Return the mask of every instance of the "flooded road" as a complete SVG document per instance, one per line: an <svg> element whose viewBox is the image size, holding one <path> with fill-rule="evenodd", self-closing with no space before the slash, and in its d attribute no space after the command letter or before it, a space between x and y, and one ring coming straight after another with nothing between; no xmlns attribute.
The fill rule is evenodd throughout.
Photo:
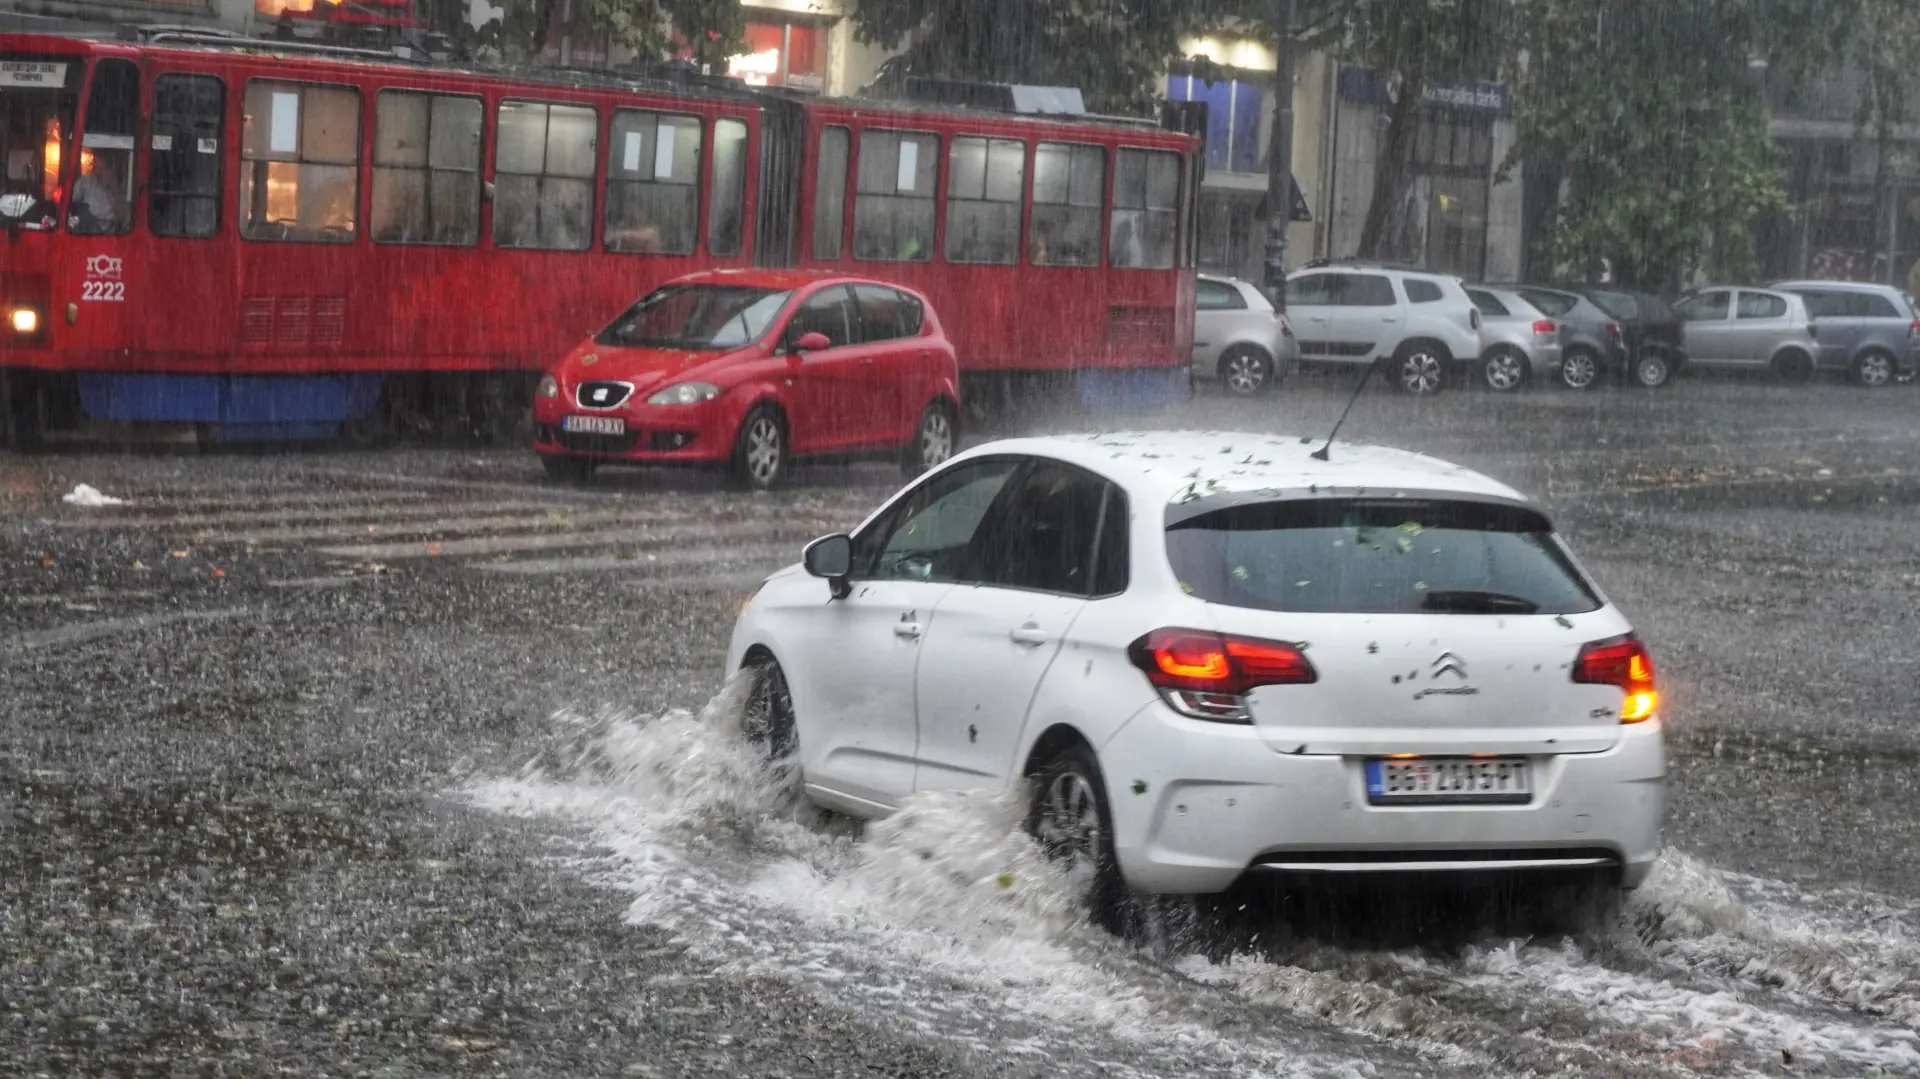
<svg viewBox="0 0 1920 1079"><path fill-rule="evenodd" d="M1920 1075L1920 821L1909 796L1920 744L1911 704L1920 577L1911 542L1920 518L1920 402L1911 392L1694 379L1660 394L1363 396L1342 436L1439 453L1536 494L1661 662L1675 768L1666 857L1614 927L1562 939L1456 916L1426 923L1427 898L1374 897L1360 920L1250 892L1203 914L1167 909L1149 946L1125 946L1086 926L997 798L934 796L867 830L816 814L744 750L719 669L734 611L747 590L812 536L853 526L897 483L888 467L814 468L776 495L737 496L703 475L608 472L592 489L548 487L528 453L442 450L181 456L99 450L0 460L0 820L0 1072L27 1075L1204 1075ZM1246 403L1204 395L1151 423L1318 435L1337 415L1353 382L1327 378ZM62 503L83 482L125 505Z"/></svg>

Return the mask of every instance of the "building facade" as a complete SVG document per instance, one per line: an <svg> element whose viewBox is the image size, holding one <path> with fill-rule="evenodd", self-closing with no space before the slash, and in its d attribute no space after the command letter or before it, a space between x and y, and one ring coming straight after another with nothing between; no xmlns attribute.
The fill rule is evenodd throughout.
<svg viewBox="0 0 1920 1079"><path fill-rule="evenodd" d="M1512 102L1505 86L1475 83L1431 86L1423 96L1411 167L1392 200L1381 257L1481 280L1513 280L1521 274L1522 202L1518 171L1504 182L1495 182L1495 172L1515 140ZM1373 196L1376 168L1387 137L1387 120L1398 90L1361 68L1339 67L1332 107L1328 254L1339 258L1355 255Z"/></svg>

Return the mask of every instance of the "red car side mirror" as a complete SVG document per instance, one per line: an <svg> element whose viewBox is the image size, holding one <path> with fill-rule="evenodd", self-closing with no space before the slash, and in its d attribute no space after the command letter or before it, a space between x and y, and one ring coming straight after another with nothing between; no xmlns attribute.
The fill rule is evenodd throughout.
<svg viewBox="0 0 1920 1079"><path fill-rule="evenodd" d="M798 352L806 352L824 350L833 347L831 341L825 334L815 331L803 334L794 342L793 351Z"/></svg>

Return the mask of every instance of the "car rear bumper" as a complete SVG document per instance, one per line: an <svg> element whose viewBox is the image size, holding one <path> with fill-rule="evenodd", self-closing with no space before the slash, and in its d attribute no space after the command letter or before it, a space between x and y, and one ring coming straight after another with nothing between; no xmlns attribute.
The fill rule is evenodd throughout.
<svg viewBox="0 0 1920 1079"><path fill-rule="evenodd" d="M1131 888L1152 893L1192 894L1222 891L1250 870L1269 868L1326 872L1617 866L1624 886L1638 886L1657 858L1666 787L1665 753L1658 720L1622 726L1620 741L1604 752L1534 757L1535 793L1527 804L1492 805L1373 806L1367 799L1361 757L1277 754L1253 727L1186 719L1156 700L1098 750L1109 793L1118 862Z"/></svg>

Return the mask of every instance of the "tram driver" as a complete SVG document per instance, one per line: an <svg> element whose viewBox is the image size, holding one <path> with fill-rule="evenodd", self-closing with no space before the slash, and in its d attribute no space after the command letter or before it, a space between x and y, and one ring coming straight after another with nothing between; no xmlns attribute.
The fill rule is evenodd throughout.
<svg viewBox="0 0 1920 1079"><path fill-rule="evenodd" d="M95 234L112 234L124 231L131 211L127 185L125 163L118 153L104 152L93 154L92 167L75 182L72 195L73 218L69 226L75 232Z"/></svg>

